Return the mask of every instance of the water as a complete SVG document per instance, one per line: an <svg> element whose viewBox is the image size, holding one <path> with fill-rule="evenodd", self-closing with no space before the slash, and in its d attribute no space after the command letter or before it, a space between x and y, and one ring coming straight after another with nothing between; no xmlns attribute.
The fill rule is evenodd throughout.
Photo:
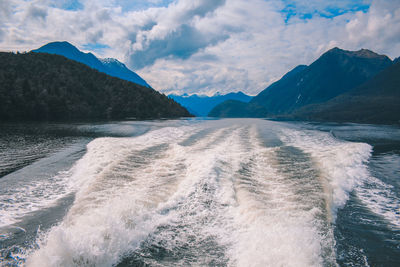
<svg viewBox="0 0 400 267"><path fill-rule="evenodd" d="M0 126L0 259L3 266L293 266L400 266L400 129L396 127L352 124L323 124L276 122L258 119L240 119L212 120L192 119L186 120L54 125L5 124Z"/></svg>

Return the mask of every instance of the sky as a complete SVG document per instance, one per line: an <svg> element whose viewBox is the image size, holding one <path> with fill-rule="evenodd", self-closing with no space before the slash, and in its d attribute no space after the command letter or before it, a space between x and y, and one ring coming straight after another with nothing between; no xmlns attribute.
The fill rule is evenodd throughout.
<svg viewBox="0 0 400 267"><path fill-rule="evenodd" d="M117 58L142 77L154 88L164 93L209 94L241 91L254 96L299 64L310 64L330 48L337 47L348 50L357 50L364 48L386 55L393 59L400 56L400 0L231 0L75 0L52 1L48 0L0 0L0 51L30 51L52 41L68 41L83 51L92 52L97 56Z"/></svg>

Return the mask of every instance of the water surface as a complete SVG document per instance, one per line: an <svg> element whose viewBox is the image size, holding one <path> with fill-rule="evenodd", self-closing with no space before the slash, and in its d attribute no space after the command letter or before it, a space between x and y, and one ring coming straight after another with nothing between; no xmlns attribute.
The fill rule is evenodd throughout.
<svg viewBox="0 0 400 267"><path fill-rule="evenodd" d="M395 266L400 264L400 131L398 127L351 124L324 124L279 122L257 119L210 120L192 119L188 120L99 123L93 124L55 124L51 125L3 124L0 128L0 259L4 265L51 266L326 266Z"/></svg>

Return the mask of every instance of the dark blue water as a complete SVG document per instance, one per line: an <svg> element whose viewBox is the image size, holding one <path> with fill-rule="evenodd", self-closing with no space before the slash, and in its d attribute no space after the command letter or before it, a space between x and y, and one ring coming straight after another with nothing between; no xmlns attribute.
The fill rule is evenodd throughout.
<svg viewBox="0 0 400 267"><path fill-rule="evenodd" d="M370 179L365 182L362 188L350 194L350 199L343 208L339 210L335 225L335 235L337 243L338 264L344 266L399 266L400 260L400 168L400 132L398 127L348 124L349 125L334 125L333 127L317 126L317 129L328 130L338 138L355 142L365 142L373 146L373 152L368 164L369 172L374 179Z"/></svg>

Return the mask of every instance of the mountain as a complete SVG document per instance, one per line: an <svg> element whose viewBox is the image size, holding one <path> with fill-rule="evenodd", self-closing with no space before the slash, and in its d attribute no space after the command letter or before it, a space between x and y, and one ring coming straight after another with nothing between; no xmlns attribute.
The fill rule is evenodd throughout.
<svg viewBox="0 0 400 267"><path fill-rule="evenodd" d="M264 107L266 112L265 116L287 116L308 105L323 103L351 90L365 82L384 69L393 64L391 60L385 55L380 55L366 49L362 49L358 51L348 51L337 48L333 48L325 53L309 66L300 65L285 75L279 80L268 87L252 99L248 104ZM247 111L250 109L244 109L240 117L252 115ZM228 114L224 110L221 114Z"/></svg>
<svg viewBox="0 0 400 267"><path fill-rule="evenodd" d="M82 63L101 72L105 73L112 76L139 84L148 87L152 87L138 75L130 70L122 63L115 59L109 58L103 59L99 59L91 53L86 53L82 52L75 47L71 44L67 42L53 42L45 45L35 50L32 50L32 52L43 53L55 54L64 56L68 58Z"/></svg>
<svg viewBox="0 0 400 267"><path fill-rule="evenodd" d="M400 61L398 61L382 71L368 81L344 94L336 97L324 103L310 105L296 111L293 115L293 118L322 121L331 121L352 122L386 124L400 124Z"/></svg>
<svg viewBox="0 0 400 267"><path fill-rule="evenodd" d="M297 67L286 75L280 80L267 88L258 95L253 98L251 102L265 107L270 114L288 114L301 107L311 104L324 102L348 91L363 83L380 71L392 64L392 61L386 56L377 54L369 50L363 49L356 51L348 51L337 48L333 48L325 53L308 67L303 66Z"/></svg>
<svg viewBox="0 0 400 267"><path fill-rule="evenodd" d="M252 104L236 100L227 100L222 103L218 105L211 110L208 115L210 117L219 117L234 118L247 117L260 118L265 117L266 111L264 107L254 104Z"/></svg>
<svg viewBox="0 0 400 267"><path fill-rule="evenodd" d="M104 74L86 65L59 55L43 53L33 53L17 54L0 52L0 121L41 120L74 120L139 118L137 119L186 117L191 116L189 112L173 100L162 94L150 88Z"/></svg>
<svg viewBox="0 0 400 267"><path fill-rule="evenodd" d="M188 94L180 95L170 94L169 97L173 99L189 110L192 113L197 116L207 116L210 111L217 105L227 100L235 100L248 103L252 98L252 97L243 93L239 91L240 92L234 93L229 93L225 95L221 95L218 93L212 96L200 95L194 94L189 96Z"/></svg>

